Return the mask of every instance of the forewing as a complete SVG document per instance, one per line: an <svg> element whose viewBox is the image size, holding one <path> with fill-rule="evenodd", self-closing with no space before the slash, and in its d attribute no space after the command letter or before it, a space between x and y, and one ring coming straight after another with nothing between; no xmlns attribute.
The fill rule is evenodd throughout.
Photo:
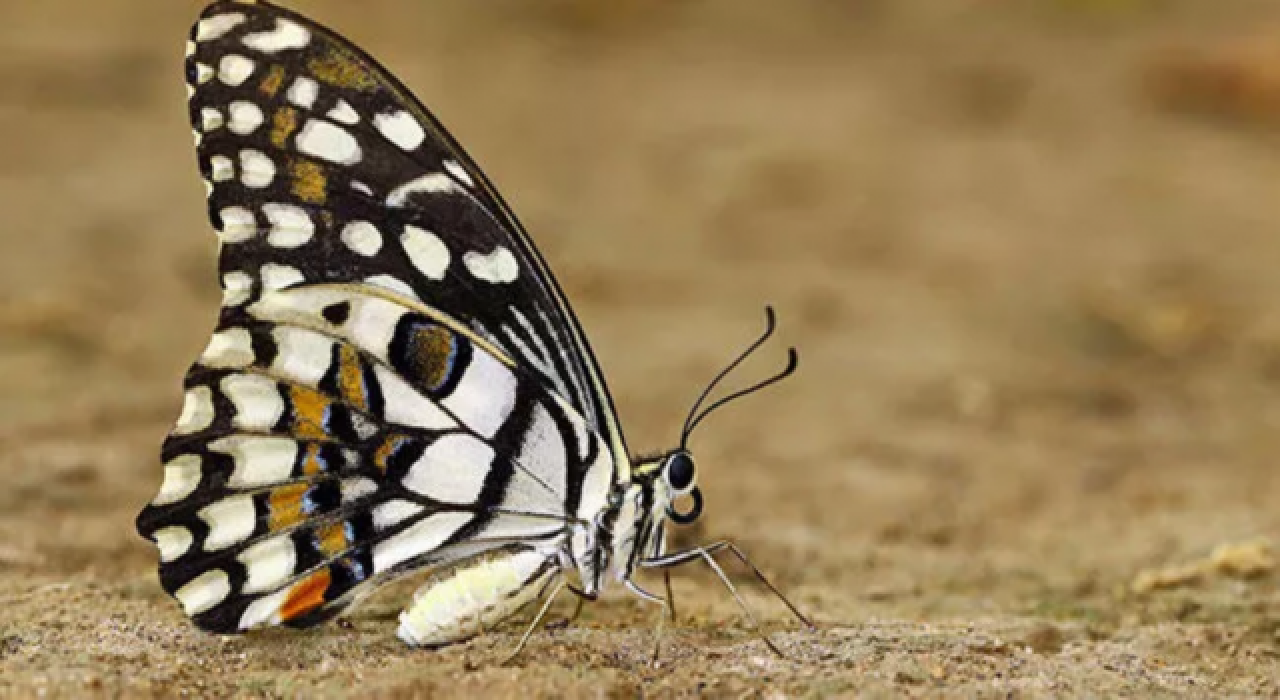
<svg viewBox="0 0 1280 700"><path fill-rule="evenodd" d="M200 168L211 187L210 216L225 245L221 267L226 287L252 299L264 289L306 281L357 282L379 285L419 300L454 317L502 349L567 400L607 442L618 459L619 479L627 478L626 450L607 390L590 349L552 274L496 190L433 116L386 69L338 35L284 9L264 3L219 2L209 7L194 30L187 75L194 89L190 107L197 134Z"/></svg>

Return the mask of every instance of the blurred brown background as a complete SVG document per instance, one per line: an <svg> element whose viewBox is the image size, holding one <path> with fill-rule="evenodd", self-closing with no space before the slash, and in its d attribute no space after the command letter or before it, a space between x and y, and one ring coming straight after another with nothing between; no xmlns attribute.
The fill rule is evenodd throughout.
<svg viewBox="0 0 1280 700"><path fill-rule="evenodd" d="M670 446L689 403L712 373L758 329L765 302L779 308L782 342L751 367L763 374L782 361L783 342L800 346L802 370L788 385L717 416L695 438L709 513L695 538L732 535L825 627L816 635L797 630L777 604L740 579L780 645L801 662L771 658L711 576L693 566L675 581L682 617L655 669L647 665L654 611L626 596L610 596L570 628L539 635L517 670L497 668L519 626L437 653L407 651L392 635L404 587L372 601L345 625L221 641L196 632L155 583L153 550L133 533L132 518L160 482L157 447L180 407L180 376L205 343L217 309L215 253L185 117L181 46L199 2L59 1L0 4L0 465L0 693L292 696L318 692L408 696L428 692L803 694L1275 695L1280 653L1280 607L1268 537L1277 534L1280 359L1280 7L1272 0L687 0L299 1L292 4L377 54L432 108L494 179L531 230L568 291L605 367L633 445L646 450Z"/></svg>

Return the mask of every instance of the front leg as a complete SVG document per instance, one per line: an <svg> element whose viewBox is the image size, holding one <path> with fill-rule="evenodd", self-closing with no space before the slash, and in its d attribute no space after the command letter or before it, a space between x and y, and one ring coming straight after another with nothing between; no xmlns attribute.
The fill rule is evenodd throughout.
<svg viewBox="0 0 1280 700"><path fill-rule="evenodd" d="M779 598L798 619L811 629L815 629L815 625L792 604L763 574L745 555L736 545L729 541L723 540L711 544L682 551L663 556L646 559L640 562L641 568L661 569L666 573L671 568L699 559L705 561L721 580L752 624L761 639L771 651L781 657L786 658L785 654L763 633L762 628L755 616L743 600L734 586L712 555L723 549L727 549L735 554L773 594Z"/></svg>
<svg viewBox="0 0 1280 700"><path fill-rule="evenodd" d="M793 615L811 629L816 629L816 625L782 594L749 559L732 541L722 540L714 543L640 561L640 567L663 569L664 573L671 568L682 565L697 559L704 559L720 577L730 591L736 593L735 589L711 556L721 550L727 549L752 571L755 577L786 605Z"/></svg>

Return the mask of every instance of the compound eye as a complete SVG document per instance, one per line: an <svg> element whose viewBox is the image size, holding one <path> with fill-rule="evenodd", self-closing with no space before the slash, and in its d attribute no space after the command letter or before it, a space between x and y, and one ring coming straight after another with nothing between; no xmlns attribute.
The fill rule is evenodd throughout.
<svg viewBox="0 0 1280 700"><path fill-rule="evenodd" d="M691 456L685 452L678 452L670 457L667 464L666 473L666 479L672 491L678 494L684 494L694 485L695 469Z"/></svg>

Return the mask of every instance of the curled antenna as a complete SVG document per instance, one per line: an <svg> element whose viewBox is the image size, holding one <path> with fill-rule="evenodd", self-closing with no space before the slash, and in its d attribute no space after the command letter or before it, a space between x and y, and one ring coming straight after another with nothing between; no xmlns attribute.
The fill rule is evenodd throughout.
<svg viewBox="0 0 1280 700"><path fill-rule="evenodd" d="M789 348L787 366L779 373L744 389L735 392L716 401L699 413L702 404L720 382L752 354L771 337L776 328L776 317L772 306L766 306L766 326L764 332L744 351L712 380L694 403L682 429L680 446L684 448L690 435L699 423L710 414L727 403L765 388L784 379L794 373L798 364L798 355L795 347Z"/></svg>

